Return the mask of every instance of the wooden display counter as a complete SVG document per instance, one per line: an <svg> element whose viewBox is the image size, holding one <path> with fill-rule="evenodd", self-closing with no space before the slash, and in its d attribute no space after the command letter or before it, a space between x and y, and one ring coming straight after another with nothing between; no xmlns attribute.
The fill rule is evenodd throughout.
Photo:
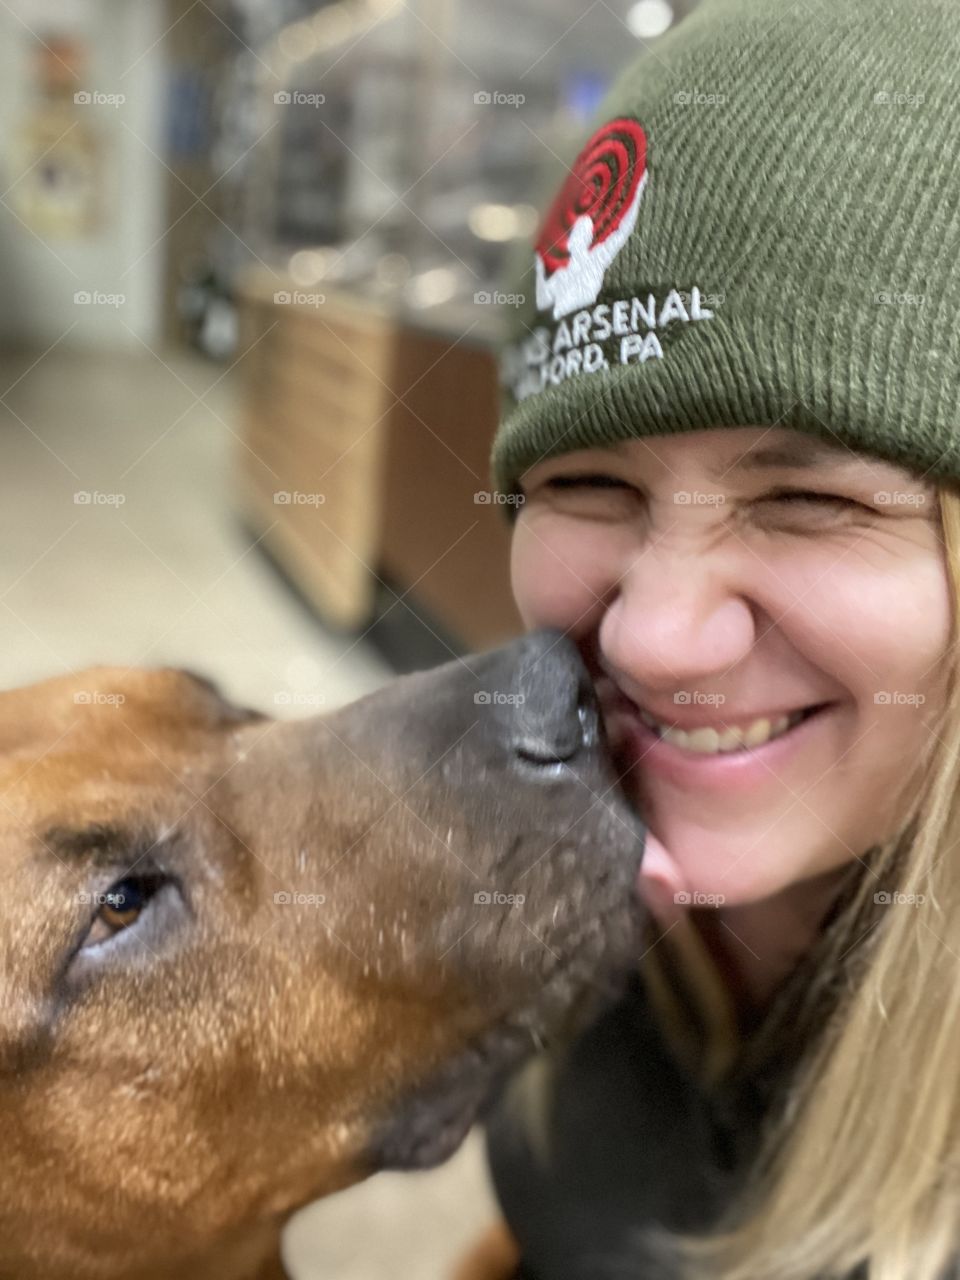
<svg viewBox="0 0 960 1280"><path fill-rule="evenodd" d="M321 285L312 291L283 285L264 273L247 275L243 285L240 369L244 386L244 443L239 460L241 513L277 563L328 624L357 632L373 624L379 611L414 613L464 650L487 648L523 631L509 588L509 528L502 510L475 497L490 490L488 455L498 413L495 362L488 343L455 339L398 322L386 309ZM292 300L276 302L273 295L285 292Z"/></svg>

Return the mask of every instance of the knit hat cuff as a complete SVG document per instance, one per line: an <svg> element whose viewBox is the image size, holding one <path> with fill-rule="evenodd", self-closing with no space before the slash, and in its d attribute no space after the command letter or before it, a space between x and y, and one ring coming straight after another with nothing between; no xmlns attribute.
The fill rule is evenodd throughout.
<svg viewBox="0 0 960 1280"><path fill-rule="evenodd" d="M614 364L545 386L516 403L503 422L492 449L491 469L498 492L517 495L521 473L542 459L579 448L601 447L626 439L719 427L779 426L797 429L918 471L923 477L960 474L960 440L947 387L934 376L925 383L937 393L921 407L899 396L893 371L870 369L871 355L898 336L906 360L931 363L930 349L904 334L890 308L876 307L844 349L817 330L816 313L799 306L792 316L782 315L760 332L721 312L711 321L679 326L662 356L639 363ZM508 519L516 517L516 503L505 503Z"/></svg>

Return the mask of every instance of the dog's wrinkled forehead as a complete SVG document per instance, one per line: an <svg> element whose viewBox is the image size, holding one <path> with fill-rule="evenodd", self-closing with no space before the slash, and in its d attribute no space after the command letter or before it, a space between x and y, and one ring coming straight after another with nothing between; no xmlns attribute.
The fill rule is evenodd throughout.
<svg viewBox="0 0 960 1280"><path fill-rule="evenodd" d="M233 706L210 679L188 670L165 668L146 670L98 667L12 690L0 691L0 757L13 752L49 753L64 747L72 750L82 737L89 742L117 741L117 734L133 740L137 737L213 730L259 718L259 713Z"/></svg>
<svg viewBox="0 0 960 1280"><path fill-rule="evenodd" d="M220 774L233 731L262 716L231 705L212 682L191 672L169 668L143 671L101 667L0 693L0 838L5 862L49 830L80 834L108 823L116 830L161 828L170 813L186 809L203 776Z"/></svg>

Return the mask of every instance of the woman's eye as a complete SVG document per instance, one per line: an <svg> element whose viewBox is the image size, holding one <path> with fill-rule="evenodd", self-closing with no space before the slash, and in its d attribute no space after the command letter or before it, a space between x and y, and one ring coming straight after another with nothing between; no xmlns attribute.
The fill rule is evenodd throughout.
<svg viewBox="0 0 960 1280"><path fill-rule="evenodd" d="M95 946L136 924L156 895L166 882L164 877L157 875L144 876L131 876L117 881L104 893L96 895L97 911L83 944L84 948Z"/></svg>
<svg viewBox="0 0 960 1280"><path fill-rule="evenodd" d="M858 509L862 511L872 510L858 501L839 495L820 492L784 489L775 491L765 496L761 501L775 501L786 502L792 505L805 503L828 504L840 508Z"/></svg>
<svg viewBox="0 0 960 1280"><path fill-rule="evenodd" d="M535 489L531 497L542 500L558 513L579 519L606 522L633 520L642 509L644 494L637 486L612 474L603 472L570 472L551 476L543 481L539 490Z"/></svg>

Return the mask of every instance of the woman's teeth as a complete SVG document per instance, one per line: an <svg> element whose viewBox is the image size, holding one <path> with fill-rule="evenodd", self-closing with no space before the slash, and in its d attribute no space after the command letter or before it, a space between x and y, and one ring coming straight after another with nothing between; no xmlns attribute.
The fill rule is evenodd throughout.
<svg viewBox="0 0 960 1280"><path fill-rule="evenodd" d="M639 713L642 720L662 738L681 748L697 753L712 754L737 751L759 746L783 734L805 717L806 710L802 709L788 715L783 715L772 721L763 717L744 727L729 727L721 733L710 726L689 731L666 727L642 710Z"/></svg>

